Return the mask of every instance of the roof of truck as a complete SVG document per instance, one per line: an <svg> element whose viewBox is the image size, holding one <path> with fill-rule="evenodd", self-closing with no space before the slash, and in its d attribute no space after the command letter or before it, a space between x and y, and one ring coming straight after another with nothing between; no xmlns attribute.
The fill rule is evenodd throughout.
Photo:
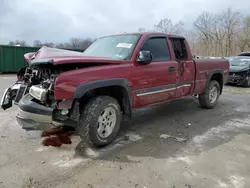
<svg viewBox="0 0 250 188"><path fill-rule="evenodd" d="M171 38L184 38L183 36L174 34L159 32L133 32L129 33L125 33L115 34L113 36L116 35L127 35L125 34L129 35L134 34L138 34L146 36L153 35L165 35ZM105 37L109 36L111 36L113 35L108 35Z"/></svg>

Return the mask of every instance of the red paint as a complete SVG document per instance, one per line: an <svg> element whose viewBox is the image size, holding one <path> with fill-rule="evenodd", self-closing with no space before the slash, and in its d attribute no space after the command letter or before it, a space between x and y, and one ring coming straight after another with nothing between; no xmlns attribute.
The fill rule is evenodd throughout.
<svg viewBox="0 0 250 188"><path fill-rule="evenodd" d="M187 41L184 41L187 52L187 59L183 63L183 67L184 71L182 75L180 75L180 65L176 60L175 54L167 34L164 35L168 44L171 58L169 61L157 62L153 62L148 65L141 65L137 63L137 56L145 39L155 33L142 33L140 40L134 50L131 60L116 60L99 57L89 57L83 56L83 54L78 52L62 51L58 50L53 52L46 48L40 51L36 56L36 58L53 58L54 60L53 64L80 63L109 63L108 65L98 66L79 69L61 73L55 82L55 99L72 99L76 88L81 84L84 84L93 81L115 78L123 78L128 80L131 84L133 95L133 108L138 108L182 97L193 94L198 94L203 93L209 72L218 69L225 71L225 76L227 77L229 68L229 64L227 60L197 60L193 61L191 51ZM141 96L136 96L136 90L153 88L153 87L179 84L187 81L193 85L177 88L171 91L167 91L160 93ZM169 72L168 67L175 67L176 71L174 72Z"/></svg>

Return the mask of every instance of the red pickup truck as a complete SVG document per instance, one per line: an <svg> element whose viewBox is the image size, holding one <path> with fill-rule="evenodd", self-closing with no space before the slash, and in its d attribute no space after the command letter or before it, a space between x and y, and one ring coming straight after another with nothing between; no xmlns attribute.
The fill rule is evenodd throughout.
<svg viewBox="0 0 250 188"><path fill-rule="evenodd" d="M119 130L121 121L125 119L130 119L132 115L132 110L192 95L198 96L201 107L210 109L215 107L222 92L223 86L227 81L229 72L229 63L226 59L208 60L193 60L189 45L185 37L160 33L132 33L104 37L97 40L87 49L83 53L44 47L34 53L30 53L23 55L30 66L18 72L18 81L10 88L6 89L1 104L2 109L6 109L12 106L12 101L18 105L17 121L24 129L29 130L45 129L59 126L71 126L76 129L81 137L93 146L100 147L108 144L114 140Z"/></svg>

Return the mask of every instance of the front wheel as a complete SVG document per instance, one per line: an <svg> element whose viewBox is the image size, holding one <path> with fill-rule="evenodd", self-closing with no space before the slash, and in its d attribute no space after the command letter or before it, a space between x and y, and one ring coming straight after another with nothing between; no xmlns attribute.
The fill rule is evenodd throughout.
<svg viewBox="0 0 250 188"><path fill-rule="evenodd" d="M81 138L85 140L88 143L93 146L98 147L104 146L112 142L116 137L120 127L121 119L121 113L120 106L116 99L108 96L99 96L90 100L82 111L80 115L78 127L78 131Z"/></svg>
<svg viewBox="0 0 250 188"><path fill-rule="evenodd" d="M218 101L220 94L220 86L218 82L214 80L212 80L209 84L208 86L203 93L199 95L199 102L202 108L205 108L210 109L215 107Z"/></svg>
<svg viewBox="0 0 250 188"><path fill-rule="evenodd" d="M244 87L248 87L246 88L250 87L250 77L249 76L245 79L244 86Z"/></svg>

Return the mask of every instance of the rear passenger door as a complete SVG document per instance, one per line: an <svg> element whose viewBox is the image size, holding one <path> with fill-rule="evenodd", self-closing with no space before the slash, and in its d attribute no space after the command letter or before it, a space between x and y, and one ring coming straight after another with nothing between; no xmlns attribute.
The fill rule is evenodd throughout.
<svg viewBox="0 0 250 188"><path fill-rule="evenodd" d="M194 85L193 85L195 77L195 65L191 55L191 52L188 45L187 41L183 38L173 37L175 38L170 38L171 43L175 54L175 58L178 63L178 76L176 86L176 96L177 98L189 95L192 91Z"/></svg>
<svg viewBox="0 0 250 188"><path fill-rule="evenodd" d="M141 65L137 67L137 74L136 72L137 77L138 87L136 91L137 99L138 102L137 105L142 106L150 105L151 104L165 101L175 97L175 86L177 79L178 62L172 61L171 62L169 47L167 42L167 38L165 37L150 37L145 40L141 47L141 50L150 51L153 57L153 61L148 65Z"/></svg>

